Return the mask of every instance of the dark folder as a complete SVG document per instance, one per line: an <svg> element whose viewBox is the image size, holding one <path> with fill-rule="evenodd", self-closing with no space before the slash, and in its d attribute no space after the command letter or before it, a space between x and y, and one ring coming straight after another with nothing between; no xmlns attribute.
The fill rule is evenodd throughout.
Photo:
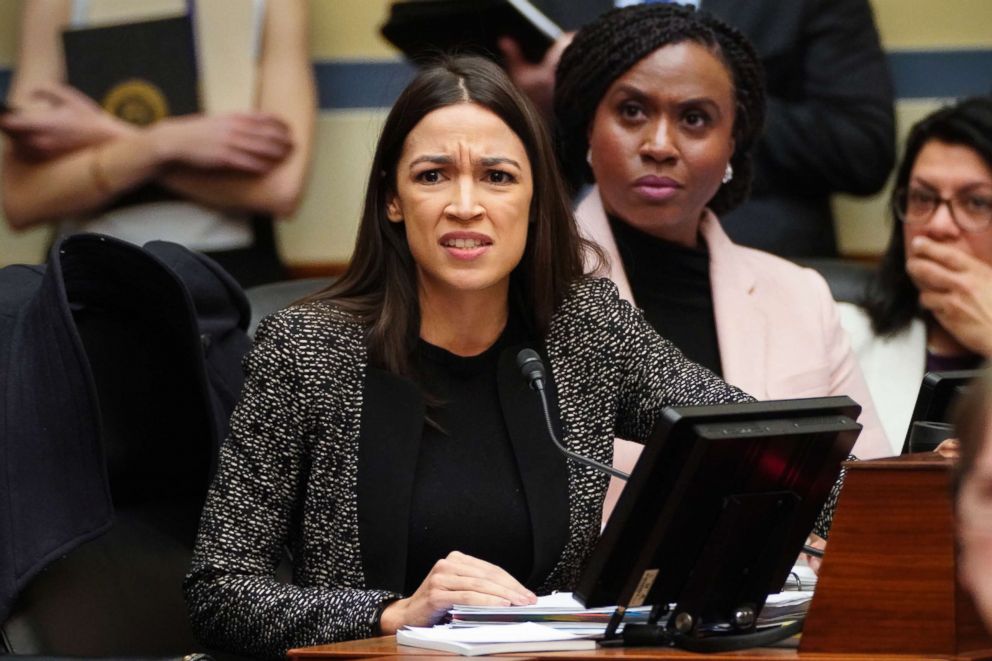
<svg viewBox="0 0 992 661"><path fill-rule="evenodd" d="M62 35L69 84L96 100L105 110L133 124L146 125L165 117L199 112L198 81L194 41L191 20L188 16L67 30Z"/></svg>
<svg viewBox="0 0 992 661"><path fill-rule="evenodd" d="M520 45L525 57L532 62L539 62L561 32L561 28L526 0L400 0L392 4L389 18L381 29L383 36L411 59L418 60L442 53L478 53L493 56L499 56L498 37L505 35L515 38Z"/></svg>

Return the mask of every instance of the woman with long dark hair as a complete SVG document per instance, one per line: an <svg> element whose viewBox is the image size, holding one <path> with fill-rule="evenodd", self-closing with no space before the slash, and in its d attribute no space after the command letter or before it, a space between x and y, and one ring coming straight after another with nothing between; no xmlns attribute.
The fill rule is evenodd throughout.
<svg viewBox="0 0 992 661"><path fill-rule="evenodd" d="M892 454L827 287L820 275L767 253L735 245L721 228L719 215L738 206L748 195L752 170L751 153L763 126L766 104L760 61L743 34L708 14L675 4L646 4L610 11L580 30L561 58L554 100L563 166L574 189L582 192L575 216L584 235L598 243L611 259L605 273L616 283L622 297L642 307L647 321L688 356L759 399L849 395L861 404L863 431L853 452L863 459ZM628 471L639 455L640 447L619 440L614 465ZM623 485L615 479L607 499L607 513Z"/></svg>
<svg viewBox="0 0 992 661"><path fill-rule="evenodd" d="M543 412L514 361L520 348L533 347L546 357L554 398L553 421L569 449L608 464L615 436L645 441L664 406L743 401L749 397L683 356L618 295L611 282L584 277L582 247L541 118L495 65L476 58L455 58L424 69L401 95L387 119L375 153L353 260L343 278L325 292L263 320L246 363L245 384L206 504L186 592L194 626L209 646L261 656L281 655L290 647L391 633L403 625L432 625L454 604L503 605L532 603L535 593L572 587L598 536L607 479L598 473L564 460L544 434ZM293 580L289 585L273 578L285 546L292 556Z"/></svg>
<svg viewBox="0 0 992 661"><path fill-rule="evenodd" d="M973 368L992 356L992 97L978 97L938 110L916 124L909 133L889 204L894 220L889 245L867 295L864 309L851 305L842 306L843 319L891 439L904 439L917 392L925 372Z"/></svg>

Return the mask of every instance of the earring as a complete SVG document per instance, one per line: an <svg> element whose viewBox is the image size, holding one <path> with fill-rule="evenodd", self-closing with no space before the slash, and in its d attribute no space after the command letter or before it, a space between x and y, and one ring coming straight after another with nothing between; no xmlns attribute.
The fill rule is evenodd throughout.
<svg viewBox="0 0 992 661"><path fill-rule="evenodd" d="M587 149L586 159L587 163L591 168L592 166L592 156L591 147Z"/></svg>
<svg viewBox="0 0 992 661"><path fill-rule="evenodd" d="M726 184L730 182L733 178L733 174L734 174L732 165L728 161L724 175L722 179L722 184Z"/></svg>

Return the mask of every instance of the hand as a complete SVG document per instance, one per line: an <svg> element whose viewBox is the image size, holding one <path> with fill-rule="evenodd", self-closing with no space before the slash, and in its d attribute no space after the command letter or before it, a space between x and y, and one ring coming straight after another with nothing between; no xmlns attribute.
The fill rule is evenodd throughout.
<svg viewBox="0 0 992 661"><path fill-rule="evenodd" d="M503 57L503 65L512 81L531 99L539 110L547 117L551 117L553 110L553 95L556 69L563 52L573 39L575 33L564 33L551 45L540 63L535 64L526 59L517 41L509 36L499 37L498 46Z"/></svg>
<svg viewBox="0 0 992 661"><path fill-rule="evenodd" d="M805 560L808 566L817 574L822 563L822 558L817 557L810 554L803 553L802 556ZM806 544L814 548L822 550L826 547L827 541L815 534L810 534Z"/></svg>
<svg viewBox="0 0 992 661"><path fill-rule="evenodd" d="M526 605L536 603L536 596L500 567L485 561L453 550L446 558L439 560L417 590L411 597L394 602L383 611L380 621L382 634L390 635L403 626L429 626L439 621L454 604L502 607L513 605Z"/></svg>
<svg viewBox="0 0 992 661"><path fill-rule="evenodd" d="M289 126L281 119L269 113L249 112L211 116L193 115L164 119L148 129L158 150L164 155L164 160L197 168L215 170L230 170L253 174L265 174L286 158L293 149Z"/></svg>
<svg viewBox="0 0 992 661"><path fill-rule="evenodd" d="M992 357L992 266L954 247L942 244L922 236L915 237L909 247L906 268L910 277L920 291L920 304L933 315L934 319L964 347L987 358Z"/></svg>
<svg viewBox="0 0 992 661"><path fill-rule="evenodd" d="M88 97L70 86L56 84L37 87L29 91L25 100L13 110L0 116L0 128L10 139L15 149L30 160L45 160L89 146L99 144L135 129L105 111Z"/></svg>
<svg viewBox="0 0 992 661"><path fill-rule="evenodd" d="M958 439L950 438L941 442L933 451L946 458L953 459L958 459L960 454L960 444Z"/></svg>

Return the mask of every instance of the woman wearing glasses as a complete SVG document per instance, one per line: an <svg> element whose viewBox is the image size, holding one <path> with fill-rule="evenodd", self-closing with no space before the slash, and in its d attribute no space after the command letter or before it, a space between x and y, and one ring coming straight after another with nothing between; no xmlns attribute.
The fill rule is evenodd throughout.
<svg viewBox="0 0 992 661"><path fill-rule="evenodd" d="M899 167L891 206L895 219L891 240L879 271L867 294L865 309L846 307L841 316L850 335L889 438L904 438L918 387L925 372L973 368L992 355L992 97L968 99L932 114L913 126Z"/></svg>

